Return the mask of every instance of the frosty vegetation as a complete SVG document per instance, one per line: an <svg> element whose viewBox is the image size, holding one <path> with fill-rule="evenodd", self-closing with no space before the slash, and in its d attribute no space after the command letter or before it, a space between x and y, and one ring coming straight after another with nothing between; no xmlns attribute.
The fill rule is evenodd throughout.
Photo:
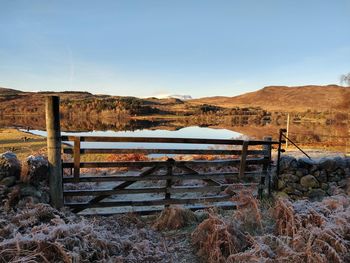
<svg viewBox="0 0 350 263"><path fill-rule="evenodd" d="M57 210L51 207L43 197L46 190L45 183L40 179L42 174L37 171L38 167L44 171L42 164L44 160L36 158L29 159L27 169L22 171L21 181L17 172L14 176L12 167L7 160L12 156L3 156L2 162L6 163L7 170L2 171L2 180L7 184L10 180L5 178L16 176L16 184L3 185L0 192L1 201L0 210L0 262L139 262L207 262L211 263L242 262L322 262L350 262L350 198L345 191L335 191L336 195L328 196L319 201L311 201L305 197L299 200L277 197L269 199L257 200L253 195L253 189L243 188L232 198L237 204L237 210L221 211L213 208L194 212L175 206L171 206L158 215L146 216L141 217L133 214L116 215L107 217L95 216L82 216L71 213L68 209Z"/></svg>
<svg viewBox="0 0 350 263"><path fill-rule="evenodd" d="M132 215L116 216L104 218L82 218L69 213L70 212L57 211L45 204L38 204L34 205L29 205L17 213L13 211L7 214L1 209L0 234L0 262L122 262L165 262L169 256L164 246L159 246L163 241L162 235L156 232L146 225L139 219Z"/></svg>
<svg viewBox="0 0 350 263"><path fill-rule="evenodd" d="M0 262L168 262L330 262L349 262L350 258L350 198L344 194L325 198L322 202L311 202L307 200L292 202L286 199L277 199L274 204L265 202L261 204L246 190L238 199L244 200L236 211L229 211L222 213L212 210L204 212L205 216L178 208L168 210L157 218L142 218L132 214L107 217L81 217L64 210L58 211L46 204L28 204L24 207L18 207L6 213L1 206L0 235Z"/></svg>
<svg viewBox="0 0 350 263"><path fill-rule="evenodd" d="M246 221L236 217L237 213L243 213L239 210L230 217L226 218L216 214L211 215L199 225L192 234L193 244L198 247L199 255L211 262L338 262L349 262L350 258L349 230L350 216L350 200L348 196L340 195L326 198L321 202L310 202L306 200L300 200L293 203L285 199L278 199L270 209L258 209L264 216L255 216L255 225L253 229L250 221L247 228ZM248 209L253 212L256 208L256 202L253 198L249 205L243 209Z"/></svg>

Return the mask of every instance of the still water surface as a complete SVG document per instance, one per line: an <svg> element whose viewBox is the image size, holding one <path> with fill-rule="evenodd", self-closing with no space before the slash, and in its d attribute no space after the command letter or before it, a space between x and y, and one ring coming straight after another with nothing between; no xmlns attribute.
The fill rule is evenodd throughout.
<svg viewBox="0 0 350 263"><path fill-rule="evenodd" d="M62 135L83 136L102 136L125 137L161 137L184 138L193 138L216 139L235 139L245 137L240 133L225 129L215 129L206 127L192 126L190 127L186 127L175 131L163 130L149 130L145 129L132 131L100 131L78 132L62 132ZM138 148L177 149L206 149L212 145L194 144L182 144L160 143L128 143L120 142L116 143L92 142L81 142L81 148L111 148L115 149L122 148ZM30 132L37 135L46 136L46 131L36 130L30 130Z"/></svg>

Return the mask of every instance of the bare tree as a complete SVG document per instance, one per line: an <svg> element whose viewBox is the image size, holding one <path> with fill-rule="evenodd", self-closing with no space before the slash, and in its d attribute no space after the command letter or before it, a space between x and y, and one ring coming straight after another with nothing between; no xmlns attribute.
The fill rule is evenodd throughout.
<svg viewBox="0 0 350 263"><path fill-rule="evenodd" d="M341 75L340 80L341 84L345 84L345 85L350 87L350 71L349 73Z"/></svg>

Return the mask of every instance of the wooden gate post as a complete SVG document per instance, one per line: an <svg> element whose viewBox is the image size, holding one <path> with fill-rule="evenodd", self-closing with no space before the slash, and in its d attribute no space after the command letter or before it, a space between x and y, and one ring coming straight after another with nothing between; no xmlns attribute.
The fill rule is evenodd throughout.
<svg viewBox="0 0 350 263"><path fill-rule="evenodd" d="M247 151L248 151L249 142L248 140L244 140L242 146L242 151L240 160L239 175L239 179L242 180L244 176L246 168Z"/></svg>
<svg viewBox="0 0 350 263"><path fill-rule="evenodd" d="M280 163L281 153L283 152L282 145L282 141L284 133L285 131L286 133L286 129L280 129L279 134L279 138L278 151L277 160L276 177L276 181L278 181L280 172ZM277 185L274 185L274 188L277 188Z"/></svg>
<svg viewBox="0 0 350 263"><path fill-rule="evenodd" d="M268 159L270 160L268 161L271 161L272 145L270 144L265 144L263 145L264 157ZM271 142L272 141L272 137L270 136L266 136L262 139L265 141Z"/></svg>
<svg viewBox="0 0 350 263"><path fill-rule="evenodd" d="M263 166L263 173L264 177L261 178L261 183L265 183L267 179L268 192L268 195L271 196L271 180L270 175L269 168L271 164L272 145L270 144L264 144L263 146L264 154L264 158L266 162ZM263 138L265 142L266 141L272 141L272 137L271 136L267 136ZM262 196L262 192L261 190L261 194ZM266 179L265 177L266 175Z"/></svg>
<svg viewBox="0 0 350 263"><path fill-rule="evenodd" d="M173 174L173 169L175 164L175 160L172 158L168 158L167 163L167 171L166 175L168 176L172 176ZM169 180L166 180L166 187L165 200L167 200L171 199L171 192L170 194L172 184L172 180L171 179L167 179ZM166 204L165 203L165 208L170 206Z"/></svg>
<svg viewBox="0 0 350 263"><path fill-rule="evenodd" d="M63 205L63 195L62 174L61 151L61 136L60 127L59 100L59 96L48 96L46 99L46 120L47 142L48 159L49 167L49 183L51 203L55 208L61 208Z"/></svg>

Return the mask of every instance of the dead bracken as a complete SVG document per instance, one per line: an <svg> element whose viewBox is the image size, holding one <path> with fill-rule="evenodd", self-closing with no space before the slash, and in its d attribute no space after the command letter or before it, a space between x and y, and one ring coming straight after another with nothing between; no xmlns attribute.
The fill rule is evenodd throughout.
<svg viewBox="0 0 350 263"><path fill-rule="evenodd" d="M40 203L24 205L20 202L6 212L3 205L0 209L0 262L89 262L93 261L106 262L300 262L350 262L350 197L344 194L325 198L320 202L311 202L307 200L292 201L280 198L269 204L259 202L252 197L248 189L235 199L244 201L237 210L220 213L213 210L208 211L209 216L201 222L197 222L197 217L190 211L177 207L171 207L164 210L154 222L151 218L130 214L105 217L82 217L65 210L58 211L47 204ZM188 225L193 227L183 228Z"/></svg>
<svg viewBox="0 0 350 263"><path fill-rule="evenodd" d="M12 185L4 185L0 190L1 203L0 208L0 263L5 262L207 262L211 263L242 262L303 262L307 263L320 262L350 262L350 198L345 191L334 191L336 195L326 197L321 201L312 202L307 199L297 200L283 198L256 200L254 190L242 185L233 186L227 189L234 192L233 201L237 203L237 210L221 211L212 208L205 211L194 213L179 206L170 206L157 216L139 216L135 214L116 215L107 217L97 216L81 216L64 209L58 210L45 203L46 182L41 180L41 173L33 173L33 167L39 167L38 161L29 163L28 167L21 175L29 181L17 179ZM9 169L4 178L14 176Z"/></svg>
<svg viewBox="0 0 350 263"><path fill-rule="evenodd" d="M211 215L209 219L202 222L192 234L193 242L198 249L200 256L210 262L350 262L350 239L349 235L350 227L350 198L344 194L326 198L321 202L311 202L307 200L292 202L286 199L278 199L270 211L275 227L274 231L269 231L267 223L272 223L266 219L261 221L264 231L260 234L254 235L247 232L243 234L240 227L245 223L238 221L226 220L218 215Z"/></svg>
<svg viewBox="0 0 350 263"><path fill-rule="evenodd" d="M172 207L169 207L164 209L156 220L153 226L156 230L172 230L182 228L197 221L195 214L190 210L186 209L176 206Z"/></svg>
<svg viewBox="0 0 350 263"><path fill-rule="evenodd" d="M48 205L42 204L37 204L33 205L29 205L18 213L13 212L5 213L1 208L0 235L0 262L117 262L140 262L144 261L153 262L165 262L169 256L164 247L158 245L164 240L161 235L145 225L138 219L132 216L114 216L106 218L100 217L87 218L79 217L68 212L57 211Z"/></svg>

